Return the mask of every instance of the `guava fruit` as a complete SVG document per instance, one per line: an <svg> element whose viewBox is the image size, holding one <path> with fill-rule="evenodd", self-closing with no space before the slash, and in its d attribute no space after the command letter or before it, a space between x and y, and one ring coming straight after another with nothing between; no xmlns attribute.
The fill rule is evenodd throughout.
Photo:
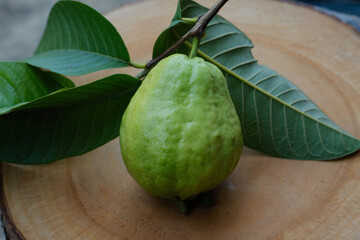
<svg viewBox="0 0 360 240"><path fill-rule="evenodd" d="M214 65L198 57L191 58L181 54L174 54L160 61L149 73L136 93L131 100L123 116L120 128L120 142L123 159L128 171L135 180L148 192L159 197L172 199L176 197L182 200L190 199L203 192L210 190L219 184L232 173L238 162L242 151L243 143L240 122L228 90L226 80L220 70Z"/></svg>

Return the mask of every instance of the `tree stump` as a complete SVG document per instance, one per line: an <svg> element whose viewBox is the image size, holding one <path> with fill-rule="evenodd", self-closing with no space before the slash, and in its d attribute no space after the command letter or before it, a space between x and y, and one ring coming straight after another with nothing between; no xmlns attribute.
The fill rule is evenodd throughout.
<svg viewBox="0 0 360 240"><path fill-rule="evenodd" d="M232 175L213 191L218 204L210 208L196 207L190 215L184 216L172 202L151 196L142 190L128 174L122 161L118 138L102 147L83 155L40 166L25 166L3 163L1 170L1 201L4 223L9 237L13 239L41 240L96 239L242 239L246 240L281 239L360 239L360 152L336 161L300 161L274 158L246 148L238 166ZM228 1L220 13L248 35L255 45L254 54L261 64L269 66L295 83L331 118L343 128L360 138L360 35L350 27L332 18L305 7L277 1L251 0ZM132 59L138 62L145 62L151 59L152 46L160 32L169 25L178 3L174 0L158 0L126 5L107 14L108 19L115 25L128 47ZM134 69L100 71L86 76L73 78L78 85L92 81L116 72L137 73ZM215 1L200 0L203 5L210 7Z"/></svg>

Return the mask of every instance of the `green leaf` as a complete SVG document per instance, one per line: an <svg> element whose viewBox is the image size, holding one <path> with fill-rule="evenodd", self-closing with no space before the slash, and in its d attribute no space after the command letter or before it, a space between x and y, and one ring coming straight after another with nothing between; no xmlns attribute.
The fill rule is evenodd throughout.
<svg viewBox="0 0 360 240"><path fill-rule="evenodd" d="M15 62L0 62L0 114L10 111L14 107L34 100L63 88L73 87L75 85L68 79L55 73L48 72L44 72L36 68L23 63Z"/></svg>
<svg viewBox="0 0 360 240"><path fill-rule="evenodd" d="M119 128L123 112L126 108L131 98L140 84L140 80L124 74L119 74L102 79L89 84L56 92L12 109L12 112L0 116L0 161L24 164L39 164L48 163L63 158L82 154L98 147L115 138L119 135Z"/></svg>
<svg viewBox="0 0 360 240"><path fill-rule="evenodd" d="M112 24L98 12L86 5L79 2L71 1L60 1L55 4L50 13L45 31L34 56L24 60L29 64L63 74L68 75L82 75L104 69L113 68L117 68L129 66L130 58L126 47L121 37Z"/></svg>
<svg viewBox="0 0 360 240"><path fill-rule="evenodd" d="M198 55L206 60L215 64L222 70L227 80L230 93L241 122L245 144L250 147L273 156L286 158L299 159L326 160L339 158L357 151L360 147L360 141L334 123L296 86L273 70L265 66L259 65L251 53L252 43L246 35L225 19L219 16L215 16L208 26L205 37L201 40ZM172 25L161 34L154 47L153 56L157 56L175 42L192 27L191 26L178 22ZM182 14L177 14L177 18L184 17L191 18L198 17L208 10L191 0L180 0L179 5ZM187 54L192 46L188 40L176 51Z"/></svg>

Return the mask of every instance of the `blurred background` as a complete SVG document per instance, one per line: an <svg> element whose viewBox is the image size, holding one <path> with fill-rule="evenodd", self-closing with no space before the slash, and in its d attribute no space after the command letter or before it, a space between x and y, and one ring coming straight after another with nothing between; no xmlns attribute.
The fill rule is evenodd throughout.
<svg viewBox="0 0 360 240"><path fill-rule="evenodd" d="M51 8L58 0L0 0L0 61L9 60L18 60L32 55L36 48L39 42L45 27L47 18ZM140 0L80 0L80 1L92 7L103 14L111 10L133 2L142 1Z"/></svg>
<svg viewBox="0 0 360 240"><path fill-rule="evenodd" d="M41 37L46 24L46 20L52 6L58 0L0 0L0 61L9 60L18 60L32 55ZM352 24L360 33L360 0L281 0L284 1L295 2L313 7L317 10L336 17L349 24ZM94 8L103 14L111 10L133 2L143 1L145 0L79 0L82 2ZM217 2L214 0L209 0L209 2Z"/></svg>

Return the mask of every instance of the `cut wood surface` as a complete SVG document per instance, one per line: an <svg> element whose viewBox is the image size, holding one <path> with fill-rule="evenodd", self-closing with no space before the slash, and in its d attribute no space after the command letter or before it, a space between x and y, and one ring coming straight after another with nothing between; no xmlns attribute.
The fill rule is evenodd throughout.
<svg viewBox="0 0 360 240"><path fill-rule="evenodd" d="M1 202L8 234L15 239L40 240L99 239L219 239L229 240L238 239L250 240L279 239L352 239L360 239L360 152L340 160L334 161L301 161L273 158L246 148L236 169L230 177L214 190L217 204L211 208L197 207L186 217L169 201L153 197L142 190L126 171L120 153L119 140L115 139L102 147L84 155L61 160L51 164L38 166L25 166L3 163L1 171L2 187ZM295 83L331 118L347 131L360 138L360 36L350 27L334 19L308 8L282 2L258 0L237 0L228 2L220 13L248 35L255 45L254 54L261 64L271 67ZM176 0L158 0L126 5L107 14L108 19L115 25L128 47L133 61L142 62L150 61L153 42L162 30L170 23L177 5ZM73 78L77 84L83 84L116 72L135 73L139 70L116 70L98 72L84 77ZM209 8L215 1L198 1Z"/></svg>

